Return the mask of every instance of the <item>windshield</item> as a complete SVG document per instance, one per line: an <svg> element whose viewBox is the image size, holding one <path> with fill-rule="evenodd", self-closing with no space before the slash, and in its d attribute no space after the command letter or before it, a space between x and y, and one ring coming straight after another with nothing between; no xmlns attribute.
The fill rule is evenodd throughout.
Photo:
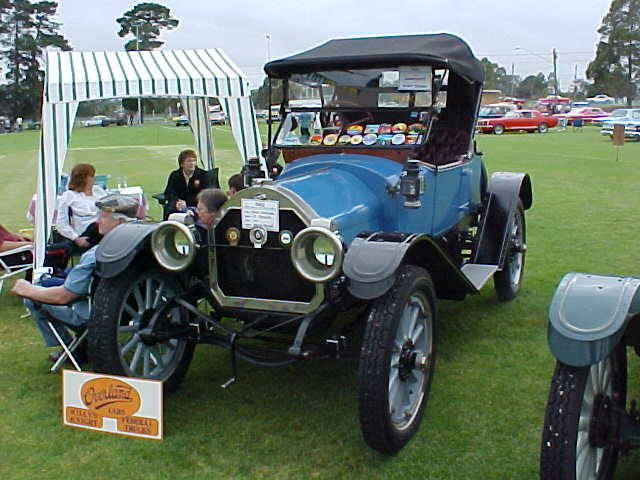
<svg viewBox="0 0 640 480"><path fill-rule="evenodd" d="M435 71L429 66L401 66L385 68L337 71L324 71L292 76L288 84L289 103L285 110L285 116L276 137L276 146L294 146L298 145L313 146L355 146L416 145L425 141L432 109L446 105L446 91L433 99L434 79L441 83L446 81L446 72L442 70Z"/></svg>

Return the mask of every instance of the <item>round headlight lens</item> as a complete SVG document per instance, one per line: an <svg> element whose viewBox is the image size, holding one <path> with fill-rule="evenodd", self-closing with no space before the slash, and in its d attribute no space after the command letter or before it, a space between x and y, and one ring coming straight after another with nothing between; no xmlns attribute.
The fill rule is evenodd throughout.
<svg viewBox="0 0 640 480"><path fill-rule="evenodd" d="M312 247L313 251L313 255L317 262L324 266L330 267L334 264L335 258L335 251L331 242L327 237L323 236L317 236L313 241Z"/></svg>
<svg viewBox="0 0 640 480"><path fill-rule="evenodd" d="M328 229L314 226L303 229L294 238L291 249L291 258L295 268L302 277L313 282L326 282L334 278L340 273L343 256L343 247L340 238Z"/></svg>
<svg viewBox="0 0 640 480"><path fill-rule="evenodd" d="M190 266L195 256L196 250L195 240L189 228L183 224L175 221L170 220L161 223L153 233L151 239L151 250L159 265L167 270L174 272L178 272L183 270Z"/></svg>
<svg viewBox="0 0 640 480"><path fill-rule="evenodd" d="M173 248L175 248L177 254L181 256L188 256L192 247L186 235L183 231L179 230L175 230L173 234Z"/></svg>

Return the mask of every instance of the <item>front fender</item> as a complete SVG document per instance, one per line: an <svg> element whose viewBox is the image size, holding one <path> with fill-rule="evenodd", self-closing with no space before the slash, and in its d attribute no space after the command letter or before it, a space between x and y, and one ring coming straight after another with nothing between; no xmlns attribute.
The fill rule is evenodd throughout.
<svg viewBox="0 0 640 480"><path fill-rule="evenodd" d="M96 252L96 271L100 277L107 278L113 277L124 271L134 258L135 258L139 251L146 247L147 243L147 239L161 223L147 224L149 223L125 223L117 227L110 232L102 239Z"/></svg>
<svg viewBox="0 0 640 480"><path fill-rule="evenodd" d="M594 364L605 358L619 342L631 317L640 312L640 278L606 276L578 273L570 273L564 276L557 288L549 309L548 341L552 354L563 363L574 366L584 366Z"/></svg>
<svg viewBox="0 0 640 480"><path fill-rule="evenodd" d="M491 265L497 265L502 269L508 243L508 230L519 200L526 211L532 206L532 190L530 177L527 173L494 172L489 180L487 196L482 217L482 222L479 229L477 246L474 255L473 263Z"/></svg>
<svg viewBox="0 0 640 480"><path fill-rule="evenodd" d="M423 234L368 232L360 235L353 240L346 253L343 265L343 271L348 280L347 286L352 296L362 299L373 299L384 295L391 287L395 280L395 272L402 263L407 263L425 268L432 276L438 297L456 299L470 293L477 293L477 290L446 253L429 235Z"/></svg>

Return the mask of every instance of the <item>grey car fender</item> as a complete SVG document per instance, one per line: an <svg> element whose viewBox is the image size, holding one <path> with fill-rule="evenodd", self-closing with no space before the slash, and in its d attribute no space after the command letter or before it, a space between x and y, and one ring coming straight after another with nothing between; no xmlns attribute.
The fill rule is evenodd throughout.
<svg viewBox="0 0 640 480"><path fill-rule="evenodd" d="M630 319L640 312L640 278L607 276L579 273L569 273L564 276L557 288L549 309L548 341L552 353L560 362L574 366L583 366L595 364L605 358L621 340Z"/></svg>
<svg viewBox="0 0 640 480"><path fill-rule="evenodd" d="M141 249L145 248L147 243L146 240L151 234L160 224L130 223L126 223L120 225L107 234L100 243L96 253L96 270L99 276L106 278L114 277L126 269Z"/></svg>
<svg viewBox="0 0 640 480"><path fill-rule="evenodd" d="M432 275L438 298L455 298L471 293L477 293L475 287L430 236L425 234L395 233L384 233L378 232L358 236L353 240L346 253L343 265L343 272L348 279L347 288L354 297L367 300L377 298L385 294L395 282L397 268L404 262L423 267Z"/></svg>

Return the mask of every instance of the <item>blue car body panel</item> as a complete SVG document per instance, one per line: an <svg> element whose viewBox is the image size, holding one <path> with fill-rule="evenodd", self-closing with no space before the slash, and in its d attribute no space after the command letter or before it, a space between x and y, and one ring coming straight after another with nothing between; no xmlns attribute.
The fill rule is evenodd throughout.
<svg viewBox="0 0 640 480"><path fill-rule="evenodd" d="M359 154L320 154L299 159L287 165L275 183L294 192L304 199L321 217L333 220L347 246L362 231L425 233L436 236L450 229L474 207L480 204L480 191L481 159L475 155L470 161L439 169L424 165L419 168L424 185L424 191L420 198L422 205L418 208L403 207L404 199L397 190L403 166L389 159Z"/></svg>

